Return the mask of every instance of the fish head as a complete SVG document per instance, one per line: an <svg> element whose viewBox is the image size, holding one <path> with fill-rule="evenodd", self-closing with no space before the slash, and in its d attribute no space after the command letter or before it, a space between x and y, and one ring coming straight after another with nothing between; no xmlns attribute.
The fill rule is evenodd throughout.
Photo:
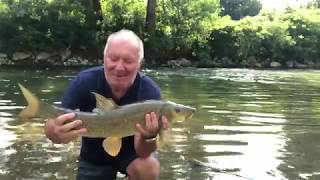
<svg viewBox="0 0 320 180"><path fill-rule="evenodd" d="M180 122L191 118L195 112L196 110L197 109L189 106L188 106L168 101L167 104L164 109L164 113L170 122Z"/></svg>

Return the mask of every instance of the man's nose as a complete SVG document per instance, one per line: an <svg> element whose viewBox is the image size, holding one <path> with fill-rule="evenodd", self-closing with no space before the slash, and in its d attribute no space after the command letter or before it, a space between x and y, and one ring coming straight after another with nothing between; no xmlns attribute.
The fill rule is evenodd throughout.
<svg viewBox="0 0 320 180"><path fill-rule="evenodd" d="M118 70L124 70L125 68L124 67L124 63L122 59L120 59L117 63L115 69Z"/></svg>

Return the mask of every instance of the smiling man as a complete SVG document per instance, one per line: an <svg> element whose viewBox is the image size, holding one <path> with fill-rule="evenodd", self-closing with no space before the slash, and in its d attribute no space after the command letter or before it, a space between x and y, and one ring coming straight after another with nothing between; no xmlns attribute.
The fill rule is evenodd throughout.
<svg viewBox="0 0 320 180"><path fill-rule="evenodd" d="M62 107L90 112L94 109L96 104L94 96L91 92L96 92L108 98L112 98L118 105L122 105L152 99L159 100L161 97L159 88L153 80L139 72L144 53L142 40L136 34L128 30L121 30L112 34L108 38L104 52L104 66L92 68L80 72L71 83L62 100ZM116 179L117 172L127 174L129 179L158 179L160 171L160 166L158 160L151 155L157 149L155 138L159 130L158 120L154 112L145 115L146 126L144 129L140 124L136 124L136 128L138 133L134 136L127 137L122 139L122 146L118 155L114 157L107 154L102 147L103 138L89 138L83 137L77 176L77 180L85 180ZM75 119L75 114L71 113L59 116L57 119L49 119L46 124L45 129L46 136L54 143L68 143L88 131L81 126L83 121ZM167 128L168 122L166 117L162 117L163 128Z"/></svg>

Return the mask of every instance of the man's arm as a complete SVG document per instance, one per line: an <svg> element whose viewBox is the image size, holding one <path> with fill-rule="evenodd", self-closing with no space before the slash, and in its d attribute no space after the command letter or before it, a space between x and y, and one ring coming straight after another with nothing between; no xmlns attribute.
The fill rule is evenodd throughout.
<svg viewBox="0 0 320 180"><path fill-rule="evenodd" d="M140 124L136 124L136 128L139 132L135 135L134 142L135 149L138 155L143 158L148 157L153 152L157 149L157 143L156 139L150 141L150 137L156 137L159 132L160 128L156 114L153 112L149 113L151 114L146 114L145 118L146 126L144 129ZM162 115L161 119L162 123L162 127L165 131L168 127L168 121L166 117Z"/></svg>

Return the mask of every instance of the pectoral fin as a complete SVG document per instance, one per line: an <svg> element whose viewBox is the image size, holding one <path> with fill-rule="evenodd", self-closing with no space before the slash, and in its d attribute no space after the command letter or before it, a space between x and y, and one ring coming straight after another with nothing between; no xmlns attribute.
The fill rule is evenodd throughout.
<svg viewBox="0 0 320 180"><path fill-rule="evenodd" d="M120 151L122 143L122 142L121 138L117 137L109 137L105 139L104 139L103 143L103 147L106 152L110 155L112 156L116 156Z"/></svg>

